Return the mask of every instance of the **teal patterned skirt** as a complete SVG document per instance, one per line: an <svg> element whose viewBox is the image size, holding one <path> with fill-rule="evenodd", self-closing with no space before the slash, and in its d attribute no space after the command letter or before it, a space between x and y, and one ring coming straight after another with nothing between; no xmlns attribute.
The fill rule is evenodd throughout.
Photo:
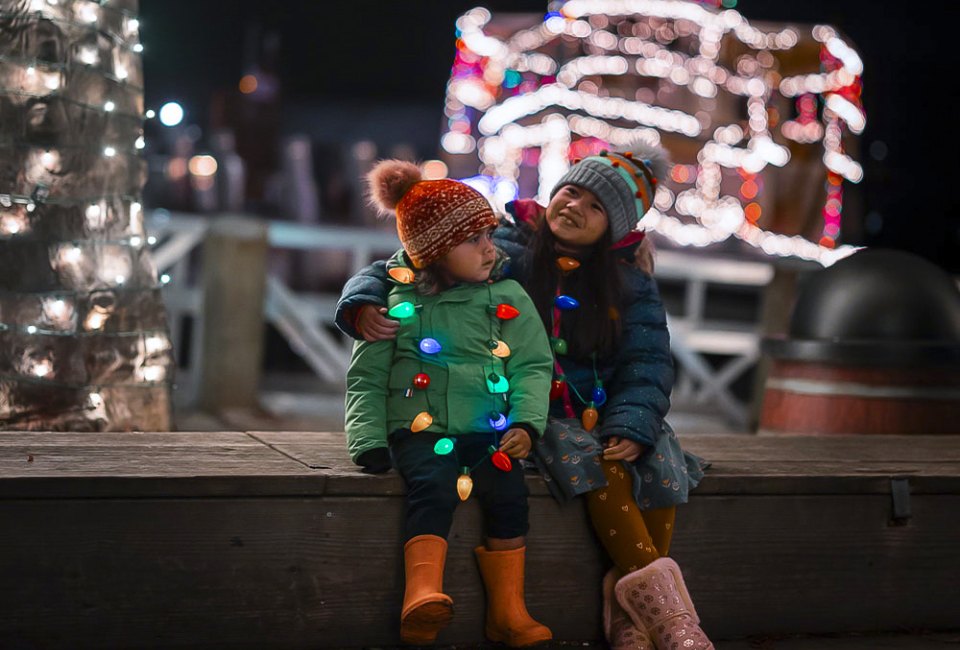
<svg viewBox="0 0 960 650"><path fill-rule="evenodd" d="M579 495L606 486L607 482L601 467L603 446L596 431L588 433L577 418L550 418L544 435L534 443L533 461L543 476L550 492L561 503L567 502ZM637 461L621 463L633 477L635 501L641 510L666 508L687 502L690 490L698 485L709 463L701 458L683 450L675 433L665 421L655 446L647 448Z"/></svg>

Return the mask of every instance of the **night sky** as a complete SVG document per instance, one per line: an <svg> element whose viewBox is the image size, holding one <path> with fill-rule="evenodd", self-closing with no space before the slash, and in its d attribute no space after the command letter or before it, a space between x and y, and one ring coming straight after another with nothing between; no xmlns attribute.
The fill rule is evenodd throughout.
<svg viewBox="0 0 960 650"><path fill-rule="evenodd" d="M211 0L141 0L141 37L145 45L146 106L155 108L168 99L178 99L201 127L212 91L234 87L251 62L244 42L258 42L271 31L279 37L277 65L284 101L427 104L437 106L438 123L454 49L454 21L465 11L481 3L493 11L544 12L547 2L528 0L485 2L454 0L431 0L403 3L369 0L342 2L310 0L237 0L229 4ZM801 2L741 0L736 7L748 20L831 24L847 35L864 61L864 101L868 124L862 137L863 191L867 229L865 240L854 243L898 248L914 252L960 274L960 220L956 190L957 106L944 96L955 92L958 56L947 32L936 33L937 26L955 24L959 12L948 3L915 3L920 9L910 12L908 3L867 0L805 0Z"/></svg>

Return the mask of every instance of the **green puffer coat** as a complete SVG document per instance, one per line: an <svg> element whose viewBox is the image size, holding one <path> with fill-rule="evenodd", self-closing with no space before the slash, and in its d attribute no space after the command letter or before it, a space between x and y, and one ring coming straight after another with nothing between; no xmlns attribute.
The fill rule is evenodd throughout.
<svg viewBox="0 0 960 650"><path fill-rule="evenodd" d="M432 295L423 295L415 283L403 284L392 279L387 308L406 301L418 305L415 315L402 319L397 339L371 343L356 341L347 375L346 414L345 426L349 452L355 462L364 451L387 446L388 433L408 427L420 412L428 412L434 420L427 430L452 435L490 431L493 443L494 430L489 421L492 412L505 413L511 425L521 424L541 435L546 423L553 360L546 334L532 301L517 282L510 280L458 285ZM499 303L517 308L519 316L504 320L491 313ZM432 337L443 347L437 354L426 354L419 349L421 338ZM507 379L508 391L494 393L488 380L492 372ZM509 348L509 357L492 355L490 341L503 341ZM388 262L387 269L402 267L411 269L401 251ZM422 371L431 379L427 389L413 388L413 378Z"/></svg>

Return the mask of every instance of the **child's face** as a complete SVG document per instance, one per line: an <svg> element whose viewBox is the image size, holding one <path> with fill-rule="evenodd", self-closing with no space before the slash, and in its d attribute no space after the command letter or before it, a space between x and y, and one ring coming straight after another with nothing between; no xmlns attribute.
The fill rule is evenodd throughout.
<svg viewBox="0 0 960 650"><path fill-rule="evenodd" d="M452 249L437 262L437 266L446 279L453 282L485 282L489 277L496 258L495 248L491 236L494 228L489 228L473 235L465 241Z"/></svg>
<svg viewBox="0 0 960 650"><path fill-rule="evenodd" d="M586 189L573 185L564 185L552 198L546 209L546 221L554 237L563 244L574 247L584 247L592 245L601 239L609 224L605 210L596 195Z"/></svg>

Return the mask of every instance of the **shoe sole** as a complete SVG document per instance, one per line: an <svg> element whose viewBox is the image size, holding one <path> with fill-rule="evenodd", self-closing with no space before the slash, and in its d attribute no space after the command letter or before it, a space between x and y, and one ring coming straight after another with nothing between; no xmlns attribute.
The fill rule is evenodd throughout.
<svg viewBox="0 0 960 650"><path fill-rule="evenodd" d="M404 644L421 645L432 644L435 640L437 635L442 628L449 624L453 617L453 609L451 604L444 602L428 602L410 611L401 623L401 639Z"/></svg>
<svg viewBox="0 0 960 650"><path fill-rule="evenodd" d="M523 638L511 637L505 634L501 634L494 630L486 627L485 632L487 639L496 643L501 643L513 647L533 647L547 642L552 640L552 632L546 636L542 635L535 635L531 638Z"/></svg>

